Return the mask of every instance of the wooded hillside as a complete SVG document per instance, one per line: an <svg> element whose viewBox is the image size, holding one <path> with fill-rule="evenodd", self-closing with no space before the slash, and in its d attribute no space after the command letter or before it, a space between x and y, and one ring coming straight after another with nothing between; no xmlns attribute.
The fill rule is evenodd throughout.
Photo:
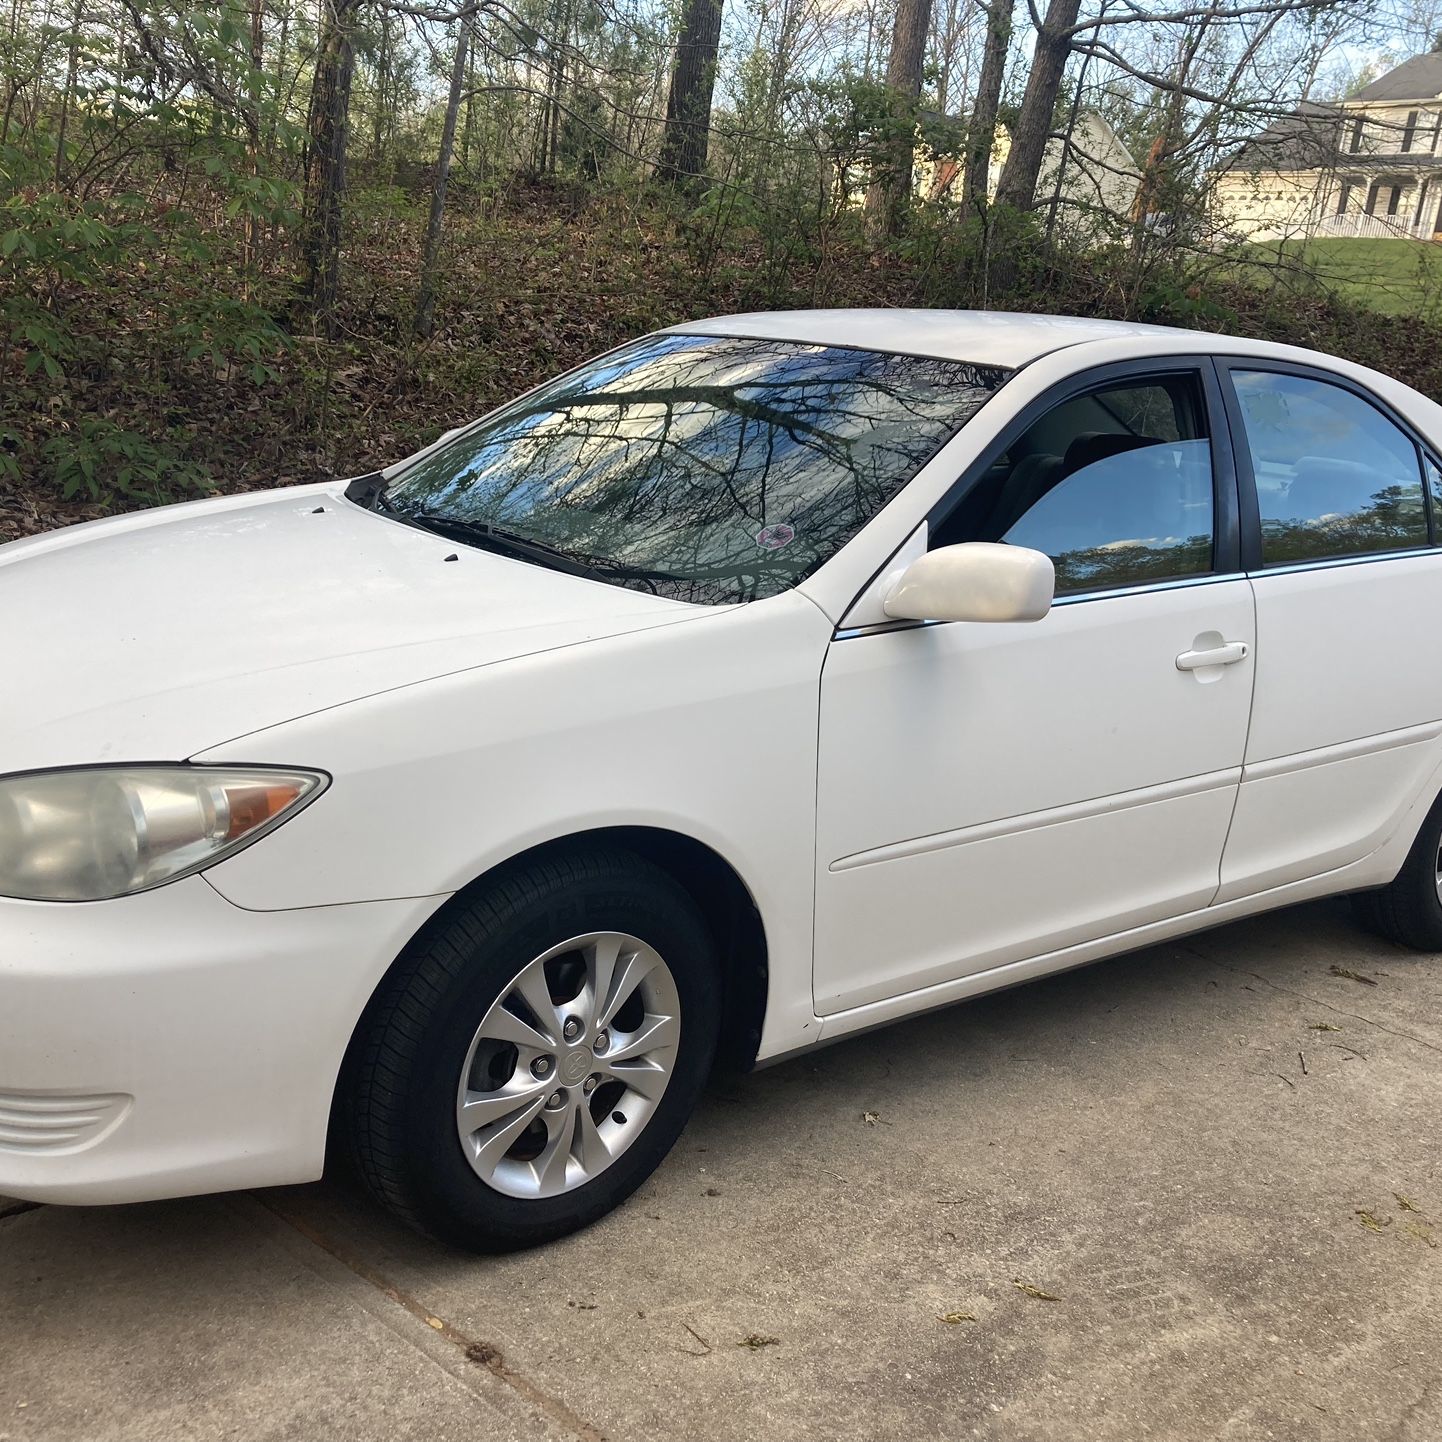
<svg viewBox="0 0 1442 1442"><path fill-rule="evenodd" d="M1341 351L1442 395L1442 330L1332 297L1295 255L1244 259L1209 212L1207 177L1246 136L1306 98L1356 83L1356 56L1423 48L1442 19L1442 0L1382 14L1353 0L1050 0L1044 11L1002 0L594 0L229 0L203 6L136 0L9 0L0 73L0 539L105 509L357 471L399 455L545 374L644 329L709 312L797 305L979 305L1106 314L1265 334ZM1080 143L1079 117L1099 114L1138 162L1126 207L1095 214L1065 176L1103 163ZM951 162L960 187L935 196L918 184L917 154ZM989 166L995 135L1007 137L1004 164Z"/></svg>

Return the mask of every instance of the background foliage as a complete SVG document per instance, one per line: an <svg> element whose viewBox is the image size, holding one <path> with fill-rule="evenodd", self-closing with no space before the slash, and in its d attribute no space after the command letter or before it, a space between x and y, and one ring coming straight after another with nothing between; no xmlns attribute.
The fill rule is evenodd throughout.
<svg viewBox="0 0 1442 1442"><path fill-rule="evenodd" d="M1413 247L1379 260L1351 256L1345 278L1305 248L1242 249L1209 217L1207 178L1245 136L1304 97L1340 93L1365 69L1432 44L1442 0L1394 10L1342 0L1235 0L1148 8L1137 0L1060 0L1015 12L1003 0L609 0L219 0L9 0L0 50L0 539L115 508L361 471L402 454L540 377L648 328L712 312L800 305L981 305L1119 316L1266 335L1349 354L1442 397L1441 270ZM1030 126L1065 147L1082 112L1104 114L1142 163L1144 203L1122 214L1077 216L1010 159L995 196L929 197L911 183L912 138L959 162L989 127L979 86L989 44L1002 78L994 109L1022 144ZM1051 90L1036 80L1049 45L1061 61ZM1391 302L1369 294L1369 275L1391 272ZM899 42L920 23L925 36L914 64Z"/></svg>

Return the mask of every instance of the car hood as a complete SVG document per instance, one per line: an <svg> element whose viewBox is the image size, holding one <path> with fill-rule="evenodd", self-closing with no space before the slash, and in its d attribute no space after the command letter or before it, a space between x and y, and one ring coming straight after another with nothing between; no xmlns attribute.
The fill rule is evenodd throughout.
<svg viewBox="0 0 1442 1442"><path fill-rule="evenodd" d="M198 502L93 522L0 547L0 772L110 761L177 760L265 726L436 676L708 614L708 608L670 601L478 550L372 513L344 499L338 486L320 484Z"/></svg>

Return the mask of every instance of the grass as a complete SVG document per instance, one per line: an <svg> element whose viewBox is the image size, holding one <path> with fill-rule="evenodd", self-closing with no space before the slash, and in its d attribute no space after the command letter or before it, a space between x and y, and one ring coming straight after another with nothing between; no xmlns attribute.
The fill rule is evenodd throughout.
<svg viewBox="0 0 1442 1442"><path fill-rule="evenodd" d="M1420 316L1442 321L1442 244L1417 240L1333 237L1301 241L1287 241L1255 246L1258 259L1271 268L1281 262L1291 281L1335 292L1340 297L1389 315Z"/></svg>

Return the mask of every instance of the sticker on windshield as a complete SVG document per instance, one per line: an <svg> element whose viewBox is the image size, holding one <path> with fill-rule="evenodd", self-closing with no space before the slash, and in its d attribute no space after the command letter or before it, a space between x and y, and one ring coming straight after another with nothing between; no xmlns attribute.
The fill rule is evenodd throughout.
<svg viewBox="0 0 1442 1442"><path fill-rule="evenodd" d="M792 542L795 537L795 529L785 522L765 527L754 537L759 548L770 550L779 550Z"/></svg>

